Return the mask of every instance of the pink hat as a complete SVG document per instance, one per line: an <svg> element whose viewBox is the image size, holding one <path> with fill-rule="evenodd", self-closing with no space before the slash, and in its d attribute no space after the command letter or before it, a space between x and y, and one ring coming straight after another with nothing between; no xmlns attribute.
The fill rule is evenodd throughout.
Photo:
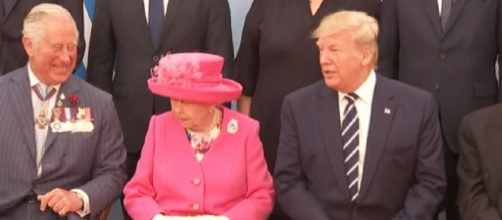
<svg viewBox="0 0 502 220"><path fill-rule="evenodd" d="M152 93L162 96L177 99L202 103L213 104L218 104L236 99L240 97L242 90L242 86L238 83L232 80L223 78L221 72L224 61L223 57L211 54L203 53L177 53L175 54L169 54L161 58L158 66L154 67L152 71L152 76L148 81L148 86Z"/></svg>

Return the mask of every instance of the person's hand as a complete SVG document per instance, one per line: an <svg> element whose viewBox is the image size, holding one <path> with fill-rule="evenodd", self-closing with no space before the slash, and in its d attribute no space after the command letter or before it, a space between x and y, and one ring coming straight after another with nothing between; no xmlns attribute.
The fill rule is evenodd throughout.
<svg viewBox="0 0 502 220"><path fill-rule="evenodd" d="M40 209L42 212L46 210L47 207L51 208L53 211L61 216L65 216L69 213L75 212L81 210L83 206L83 201L75 192L71 192L60 188L56 188L43 195L40 195L36 198L41 202Z"/></svg>

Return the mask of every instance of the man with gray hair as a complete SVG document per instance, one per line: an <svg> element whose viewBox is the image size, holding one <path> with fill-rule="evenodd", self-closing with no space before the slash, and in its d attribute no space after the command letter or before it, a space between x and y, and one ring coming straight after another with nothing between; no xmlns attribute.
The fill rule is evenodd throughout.
<svg viewBox="0 0 502 220"><path fill-rule="evenodd" d="M377 75L374 71L378 54L377 43L378 25L375 19L361 12L343 11L326 16L313 34L317 41L320 54L320 63L324 80L313 84L290 94L284 100L281 118L281 130L274 176L277 199L287 214L294 219L305 219L328 220L333 219L376 220L405 219L428 220L432 218L441 201L445 183L441 145L441 137L434 99L429 93L390 79Z"/></svg>
<svg viewBox="0 0 502 220"><path fill-rule="evenodd" d="M124 163L126 155L120 126L111 96L75 77L71 73L75 66L79 34L75 23L69 12L62 7L55 4L40 4L32 9L24 20L22 43L29 57L27 66L0 77L0 144L0 219L25 219L50 220L65 217L69 219L94 218L100 211L119 197L125 180Z"/></svg>

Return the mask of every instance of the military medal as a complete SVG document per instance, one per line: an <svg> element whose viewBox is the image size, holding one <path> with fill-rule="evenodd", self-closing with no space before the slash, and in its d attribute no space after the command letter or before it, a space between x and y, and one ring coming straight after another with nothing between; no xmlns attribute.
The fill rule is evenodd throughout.
<svg viewBox="0 0 502 220"><path fill-rule="evenodd" d="M47 125L49 121L49 120L46 115L45 110L42 108L39 113L37 117L36 119L35 117L35 122L37 125L39 129L44 129Z"/></svg>

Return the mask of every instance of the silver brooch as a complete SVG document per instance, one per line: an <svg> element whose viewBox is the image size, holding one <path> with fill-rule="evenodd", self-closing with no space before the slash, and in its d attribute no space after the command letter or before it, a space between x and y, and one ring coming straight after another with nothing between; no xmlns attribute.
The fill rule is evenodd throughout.
<svg viewBox="0 0 502 220"><path fill-rule="evenodd" d="M231 134L235 134L238 130L238 121L236 119L232 118L227 125L227 132Z"/></svg>

